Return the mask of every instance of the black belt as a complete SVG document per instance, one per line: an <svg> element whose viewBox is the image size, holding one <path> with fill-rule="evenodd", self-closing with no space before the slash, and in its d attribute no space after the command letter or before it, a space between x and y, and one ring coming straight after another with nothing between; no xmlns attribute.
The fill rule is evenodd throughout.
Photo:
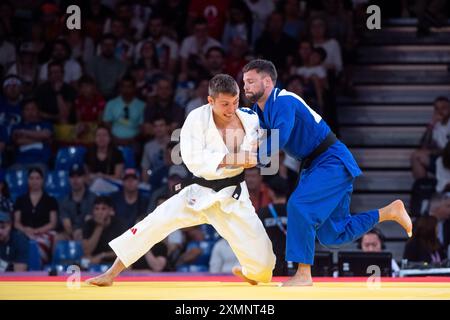
<svg viewBox="0 0 450 320"><path fill-rule="evenodd" d="M237 200L240 196L242 189L240 183L244 181L245 175L244 171L238 175L233 177L216 180L206 180L206 179L194 176L192 178L188 178L177 184L173 188L173 192L177 193L186 187L190 185L195 184L212 189L217 192L227 187L232 186L236 187L233 193L232 197Z"/></svg>
<svg viewBox="0 0 450 320"><path fill-rule="evenodd" d="M336 142L338 141L338 140L334 133L330 131L326 138L322 141L318 147L307 157L301 160L300 169L299 174L300 172L300 175L302 170L308 168L315 159L324 152L332 145Z"/></svg>

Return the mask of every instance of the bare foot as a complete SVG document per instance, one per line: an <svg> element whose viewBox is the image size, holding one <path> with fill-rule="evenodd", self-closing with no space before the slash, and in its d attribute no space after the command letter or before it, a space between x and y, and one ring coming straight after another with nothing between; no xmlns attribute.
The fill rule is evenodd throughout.
<svg viewBox="0 0 450 320"><path fill-rule="evenodd" d="M91 278L85 281L88 284L97 286L102 287L108 286L112 286L113 282L113 277L105 273L101 275L93 278Z"/></svg>
<svg viewBox="0 0 450 320"><path fill-rule="evenodd" d="M242 268L238 266L234 266L236 267L233 267L232 272L234 275L238 277L252 285L256 285L259 283L255 281L246 277L242 272Z"/></svg>
<svg viewBox="0 0 450 320"><path fill-rule="evenodd" d="M307 275L299 274L297 274L295 275L283 283L282 282L282 287L302 286L312 286L313 284L312 277Z"/></svg>
<svg viewBox="0 0 450 320"><path fill-rule="evenodd" d="M412 222L408 214L402 201L400 200L396 200L387 206L379 210L380 214L380 222L388 220L395 221L398 223L404 228L410 238L412 235Z"/></svg>

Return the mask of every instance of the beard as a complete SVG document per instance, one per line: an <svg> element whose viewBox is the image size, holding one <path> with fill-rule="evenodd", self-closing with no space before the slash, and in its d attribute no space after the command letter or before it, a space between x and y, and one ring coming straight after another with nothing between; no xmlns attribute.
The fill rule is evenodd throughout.
<svg viewBox="0 0 450 320"><path fill-rule="evenodd" d="M260 91L253 93L245 93L246 98L252 103L254 104L255 103L264 95L264 90L260 90Z"/></svg>

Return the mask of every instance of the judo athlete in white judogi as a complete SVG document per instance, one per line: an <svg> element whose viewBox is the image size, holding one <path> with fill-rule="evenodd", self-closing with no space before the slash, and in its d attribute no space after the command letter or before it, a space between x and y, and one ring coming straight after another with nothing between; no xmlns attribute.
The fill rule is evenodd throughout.
<svg viewBox="0 0 450 320"><path fill-rule="evenodd" d="M235 275L252 284L270 281L275 263L275 257L270 240L252 205L244 178L244 169L255 166L257 162L256 150L258 137L259 119L251 109L239 108L239 87L231 76L220 74L211 79L209 86L209 103L192 111L188 116L181 130L180 139L180 148L183 161L194 176L193 179L175 187L179 192L159 206L143 220L120 236L108 243L117 255L115 263L108 271L98 277L87 280L87 283L100 286L107 286L112 284L115 277L123 270L131 265L147 252L157 243L161 241L174 231L181 228L207 223L211 224L223 238L227 240L241 265L232 269Z"/></svg>

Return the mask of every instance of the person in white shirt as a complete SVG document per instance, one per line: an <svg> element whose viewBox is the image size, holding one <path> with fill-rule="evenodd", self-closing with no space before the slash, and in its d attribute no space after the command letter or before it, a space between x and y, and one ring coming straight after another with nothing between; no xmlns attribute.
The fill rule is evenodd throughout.
<svg viewBox="0 0 450 320"><path fill-rule="evenodd" d="M437 178L436 191L439 193L446 193L450 192L450 142L448 142L445 147L441 156L437 159L436 164L436 180Z"/></svg>
<svg viewBox="0 0 450 320"><path fill-rule="evenodd" d="M228 243L225 239L219 239L215 244L212 251L209 263L209 272L215 274L221 273L223 274L232 273L232 269L237 265L239 265L239 262Z"/></svg>
<svg viewBox="0 0 450 320"><path fill-rule="evenodd" d="M109 243L118 257L111 268L100 276L87 280L88 284L100 286L112 286L115 277L146 253L152 246L161 241L175 230L205 223L211 224L229 243L236 255L241 266L237 266L232 270L235 275L253 285L259 282L270 282L276 259L272 248L272 244L252 204L244 177L244 169L257 166L256 152L259 134L259 119L255 112L247 108L238 108L239 100L239 88L235 80L230 75L218 74L210 80L209 89L208 104L196 109L189 114L181 130L180 139L180 147L182 159L188 168L194 175L192 179L175 185L174 191L178 192L158 207L143 220L120 236Z"/></svg>
<svg viewBox="0 0 450 320"><path fill-rule="evenodd" d="M411 166L414 179L427 178L429 173L436 174L436 159L440 156L448 141L450 136L450 102L448 98L444 96L440 96L435 99L434 104L434 110L432 118L422 138L420 149L415 150L411 155Z"/></svg>
<svg viewBox="0 0 450 320"><path fill-rule="evenodd" d="M221 43L213 38L208 36L207 21L203 18L197 18L194 24L194 34L185 38L182 43L180 50L179 55L181 59L181 66L182 72L186 74L188 71L188 60L192 58L197 59L197 65L204 65L205 57L206 54L211 47L221 47Z"/></svg>

